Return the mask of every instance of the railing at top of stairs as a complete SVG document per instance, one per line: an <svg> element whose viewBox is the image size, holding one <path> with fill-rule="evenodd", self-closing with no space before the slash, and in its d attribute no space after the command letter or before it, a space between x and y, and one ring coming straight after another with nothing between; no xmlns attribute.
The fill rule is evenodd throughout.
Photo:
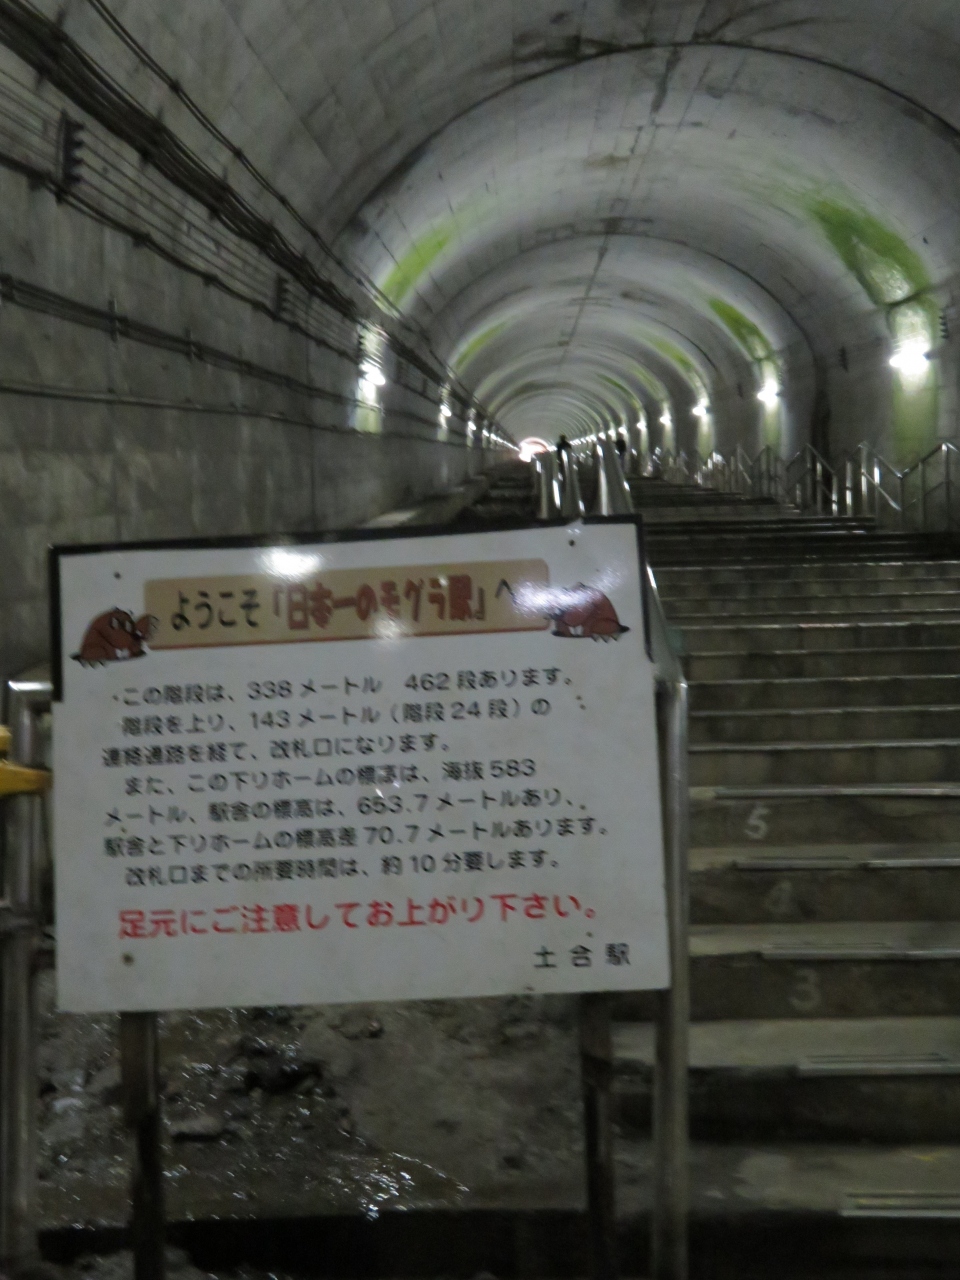
<svg viewBox="0 0 960 1280"><path fill-rule="evenodd" d="M905 469L898 469L865 442L836 461L829 461L809 443L788 461L767 445L752 459L739 446L734 454L654 451L640 459L639 472L642 477L663 479L667 483L693 485L714 491L779 502L810 514L868 518L883 527L917 531L952 531L960 529L960 449L951 442L943 442Z"/></svg>

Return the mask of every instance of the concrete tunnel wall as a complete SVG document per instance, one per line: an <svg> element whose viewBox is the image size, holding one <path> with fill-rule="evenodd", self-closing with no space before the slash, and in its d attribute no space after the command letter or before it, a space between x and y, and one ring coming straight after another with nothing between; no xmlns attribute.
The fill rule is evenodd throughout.
<svg viewBox="0 0 960 1280"><path fill-rule="evenodd" d="M362 326L341 324L334 346L312 340L263 308L237 298L66 201L32 177L0 168L0 265L3 299L0 317L0 673L5 678L48 656L47 551L48 545L309 531L348 527L477 475L496 452L481 412L469 424L463 392L447 395L448 380L434 359L416 367L381 341L376 350L385 385L363 396ZM24 89L29 68L3 49L0 68ZM57 110L70 102L41 83L30 90ZM444 397L453 410L446 422L438 416Z"/></svg>

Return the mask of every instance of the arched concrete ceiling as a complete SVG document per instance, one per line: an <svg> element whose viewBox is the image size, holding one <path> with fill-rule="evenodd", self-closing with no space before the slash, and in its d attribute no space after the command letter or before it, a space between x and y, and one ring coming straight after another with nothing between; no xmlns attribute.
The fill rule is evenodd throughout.
<svg viewBox="0 0 960 1280"><path fill-rule="evenodd" d="M788 401L784 432L803 440L826 364L846 344L890 343L897 305L919 306L928 324L953 283L960 232L960 20L954 0L650 0L199 0L186 7L161 0L113 0L111 8L224 128L433 340L465 380L508 418L541 421L561 403L595 418L617 411L603 389L611 377L638 398L644 369L668 388L678 379L696 397L701 383L717 413L774 375ZM74 0L66 24L80 39L100 39L83 0ZM754 397L738 429L746 433L757 413Z"/></svg>

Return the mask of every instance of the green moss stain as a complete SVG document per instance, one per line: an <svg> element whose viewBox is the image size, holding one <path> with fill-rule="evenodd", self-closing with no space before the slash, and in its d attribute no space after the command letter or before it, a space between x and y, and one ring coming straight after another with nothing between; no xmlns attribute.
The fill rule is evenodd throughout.
<svg viewBox="0 0 960 1280"><path fill-rule="evenodd" d="M770 342L760 328L734 305L721 298L712 298L707 301L710 308L735 340L753 361L772 361L776 364L776 355Z"/></svg>
<svg viewBox="0 0 960 1280"><path fill-rule="evenodd" d="M448 224L434 228L421 236L391 270L380 288L391 302L398 306L404 301L419 281L450 243L454 235L454 228Z"/></svg>
<svg viewBox="0 0 960 1280"><path fill-rule="evenodd" d="M675 366L688 378L701 382L699 371L693 360L677 345L663 338L650 338L649 341L651 346Z"/></svg>
<svg viewBox="0 0 960 1280"><path fill-rule="evenodd" d="M879 306L895 304L929 289L931 283L922 259L904 240L872 214L829 197L813 196L806 199L806 209L840 259L861 285L875 304Z"/></svg>
<svg viewBox="0 0 960 1280"><path fill-rule="evenodd" d="M489 326L471 338L455 356L452 362L452 367L459 371L467 367L478 354L501 334L506 330L510 322L505 320Z"/></svg>
<svg viewBox="0 0 960 1280"><path fill-rule="evenodd" d="M721 298L712 298L707 301L710 308L741 348L757 366L761 384L771 381L780 384L780 366L776 353L769 340L758 325L731 303ZM761 434L763 444L778 450L782 432L781 408L779 404L762 407Z"/></svg>
<svg viewBox="0 0 960 1280"><path fill-rule="evenodd" d="M939 324L939 306L932 292L932 283L922 257L878 217L848 201L819 195L806 197L803 205L826 240L875 306L884 310L894 352L906 345L931 350L936 343ZM936 442L939 417L939 390L933 365L928 371L914 377L895 370L892 374L891 453L899 463L911 462Z"/></svg>
<svg viewBox="0 0 960 1280"><path fill-rule="evenodd" d="M626 403L636 409L639 408L639 401L634 391L625 383L619 379L605 373L600 373L598 376L601 381L613 388L625 399Z"/></svg>
<svg viewBox="0 0 960 1280"><path fill-rule="evenodd" d="M939 390L932 372L921 385L910 385L894 375L892 391L892 415L893 432L892 447L888 448L891 462L898 467L913 464L936 444L939 412Z"/></svg>

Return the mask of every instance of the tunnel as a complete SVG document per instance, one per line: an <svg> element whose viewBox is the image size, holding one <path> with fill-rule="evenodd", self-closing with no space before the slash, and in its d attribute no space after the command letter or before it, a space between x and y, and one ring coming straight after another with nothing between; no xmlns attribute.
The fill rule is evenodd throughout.
<svg viewBox="0 0 960 1280"><path fill-rule="evenodd" d="M262 543L282 549L422 527L468 531L639 515L673 653L690 685L690 853L693 993L690 1277L945 1277L960 1265L960 1023L955 1022L960 734L959 461L960 11L945 0L133 0L0 0L0 669L16 696L49 676L59 597L51 549ZM166 1013L161 1047L170 1273L515 1276L586 1274L579 1028L571 996ZM37 933L39 1177L26 1254L0 1209L0 1263L11 1280L117 1274L126 1265L129 1157L114 1015L56 1014L50 987L55 921ZM609 1048L623 1195L615 1232L622 1274L646 1275L656 1010L645 993ZM0 947L18 931L8 851ZM685 1280L687 1263L655 1251L656 1280ZM7 851L30 823L11 806ZM49 856L35 885L50 915Z"/></svg>

